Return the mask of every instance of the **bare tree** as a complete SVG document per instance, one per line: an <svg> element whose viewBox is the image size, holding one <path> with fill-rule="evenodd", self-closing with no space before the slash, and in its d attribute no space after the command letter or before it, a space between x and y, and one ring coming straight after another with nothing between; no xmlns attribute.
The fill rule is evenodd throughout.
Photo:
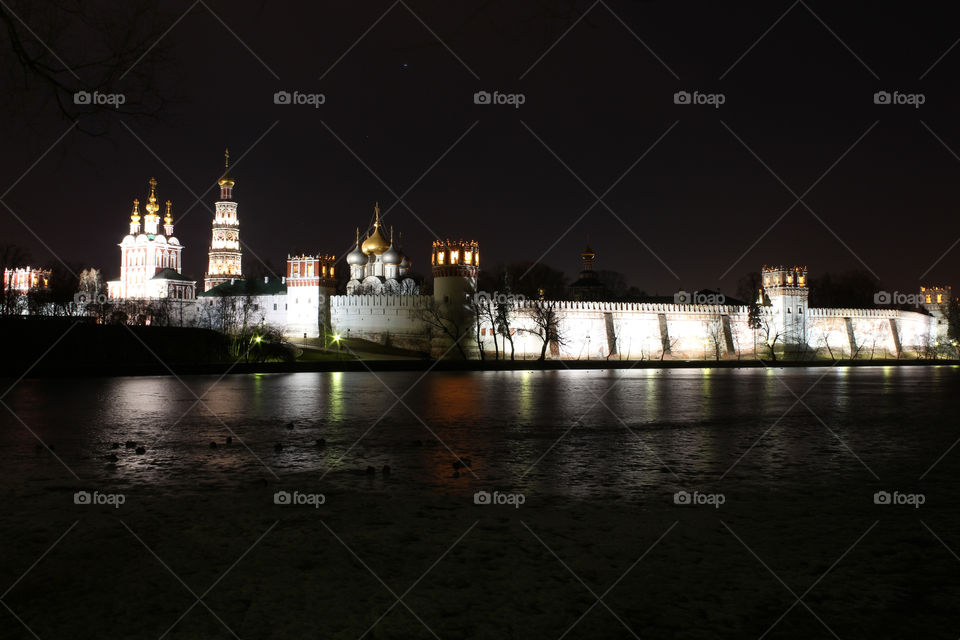
<svg viewBox="0 0 960 640"><path fill-rule="evenodd" d="M705 322L707 335L712 348L714 352L714 357L718 362L721 358L725 342L725 338L723 324L723 318L718 307L710 319Z"/></svg>
<svg viewBox="0 0 960 640"><path fill-rule="evenodd" d="M753 352L754 358L758 358L757 345L757 334L763 324L762 309L754 296L748 304L748 326L753 335Z"/></svg>
<svg viewBox="0 0 960 640"><path fill-rule="evenodd" d="M661 348L659 360L662 362L664 360L665 354L672 351L674 347L678 344L680 338L673 338L668 341L661 340Z"/></svg>
<svg viewBox="0 0 960 640"><path fill-rule="evenodd" d="M547 348L557 351L567 343L560 326L559 315L556 309L557 301L533 300L526 308L528 317L532 320L535 329L523 329L526 333L537 336L541 341L541 352L538 360L542 361L546 359Z"/></svg>
<svg viewBox="0 0 960 640"><path fill-rule="evenodd" d="M441 304L431 297L424 306L418 308L414 315L420 321L427 325L430 335L441 335L452 341L462 359L466 360L468 357L461 343L466 334L466 328L472 320L468 314L464 314L461 309L453 307L449 304Z"/></svg>
<svg viewBox="0 0 960 640"><path fill-rule="evenodd" d="M102 135L121 117L156 117L168 102L175 85L172 73L167 86L161 86L160 73L168 64L173 42L163 36L178 15L161 9L158 0L130 0L120 3L103 0L7 0L0 5L0 81L6 90L3 108L15 122L24 123L30 128L44 128L51 111L62 119L76 123L77 129L92 135Z"/></svg>
<svg viewBox="0 0 960 640"><path fill-rule="evenodd" d="M485 359L485 352L483 336L486 328L484 324L489 323L491 327L495 327L495 321L492 303L489 296L479 293L469 298L468 303L474 322L474 330L473 335L481 361ZM491 330L494 345L495 359L499 360L499 349L495 331Z"/></svg>
<svg viewBox="0 0 960 640"><path fill-rule="evenodd" d="M777 343L783 341L783 335L777 328L771 313L764 313L759 316L760 326L758 330L762 338L762 342L770 360L774 362L778 360L776 349Z"/></svg>
<svg viewBox="0 0 960 640"><path fill-rule="evenodd" d="M514 307L512 302L509 301L505 302L497 302L494 317L494 331L503 337L504 352L506 349L506 343L509 342L510 348L510 360L515 361L515 352L514 333L515 329L511 327L511 318L514 311Z"/></svg>

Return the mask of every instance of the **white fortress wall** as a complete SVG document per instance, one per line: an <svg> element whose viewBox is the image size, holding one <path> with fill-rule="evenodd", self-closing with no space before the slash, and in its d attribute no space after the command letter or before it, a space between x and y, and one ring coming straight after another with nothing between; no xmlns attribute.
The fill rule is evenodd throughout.
<svg viewBox="0 0 960 640"><path fill-rule="evenodd" d="M394 346L429 351L430 341L428 327L421 318L422 310L433 304L433 296L386 294L388 295L339 295L329 297L331 324L334 331L344 337L359 338L370 340L383 344L387 342Z"/></svg>
<svg viewBox="0 0 960 640"><path fill-rule="evenodd" d="M725 305L703 305L562 301L520 301L514 304L511 320L517 357L538 357L542 346L531 310L538 304L554 304L564 342L557 350L548 348L548 357L579 359L669 359L714 359L719 348L721 358L753 357L756 351L762 356L767 353L763 330L755 331L749 327L749 308ZM822 357L852 357L897 357L898 353L915 353L936 339L936 318L921 313L889 309L807 309L797 335L784 336L782 319L769 308L762 308L764 320L782 334L777 343L778 349L805 345ZM484 349L490 353L494 350L492 332L489 321L482 323ZM662 355L664 343L670 344L668 352Z"/></svg>
<svg viewBox="0 0 960 640"><path fill-rule="evenodd" d="M514 305L511 322L518 357L538 357L542 346L532 312L537 304L553 304L559 319L563 343L556 352L548 347L548 356L575 359L660 359L665 344L669 345L667 358L711 358L715 357L715 344L719 343L721 357L734 357L753 353L753 333L747 325L748 313L747 307L642 303L560 301L519 301ZM492 353L494 349L490 323L485 321L482 326L484 349Z"/></svg>
<svg viewBox="0 0 960 640"><path fill-rule="evenodd" d="M861 356L884 354L893 357L904 352L918 352L937 339L936 321L934 317L922 313L892 309L852 309L814 308L807 311L807 343L824 357L832 351L836 357L849 357L856 352Z"/></svg>
<svg viewBox="0 0 960 640"><path fill-rule="evenodd" d="M253 326L264 324L280 329L287 333L287 296L283 294L236 296L203 296L195 300L192 311L193 321L197 326L218 329L223 327L238 328L244 325ZM233 317L222 318L225 313ZM185 315L188 307L184 307Z"/></svg>

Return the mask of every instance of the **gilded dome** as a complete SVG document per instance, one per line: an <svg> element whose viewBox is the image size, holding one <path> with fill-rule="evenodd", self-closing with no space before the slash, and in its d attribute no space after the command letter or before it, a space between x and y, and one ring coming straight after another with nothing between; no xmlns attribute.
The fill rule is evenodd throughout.
<svg viewBox="0 0 960 640"><path fill-rule="evenodd" d="M381 232L380 227L380 213L379 204L377 203L374 208L375 212L375 220L373 230L362 243L361 248L363 252L368 255L374 254L378 255L383 253L389 248L391 243L387 241Z"/></svg>
<svg viewBox="0 0 960 640"><path fill-rule="evenodd" d="M225 152L225 168L224 172L222 176L218 182L219 186L224 187L232 187L235 185L235 181L230 177L229 172L229 153L228 148Z"/></svg>
<svg viewBox="0 0 960 640"><path fill-rule="evenodd" d="M383 254L390 246L389 242L385 239L380 230L379 224L375 223L373 231L363 242L361 246L362 252L369 255L374 254Z"/></svg>

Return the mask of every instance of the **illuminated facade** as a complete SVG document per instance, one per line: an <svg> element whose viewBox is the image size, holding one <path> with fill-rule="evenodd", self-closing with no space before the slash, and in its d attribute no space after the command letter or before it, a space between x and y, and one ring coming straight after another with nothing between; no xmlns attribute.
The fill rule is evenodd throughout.
<svg viewBox="0 0 960 640"><path fill-rule="evenodd" d="M183 247L174 235L171 201L167 201L162 227L159 213L160 207L156 194L157 181L152 177L149 182L150 190L141 224L139 200L135 199L130 217L129 232L121 241L121 266L119 279L108 282L108 297L115 300L126 299L195 299L195 281L190 280L181 274L182 264L181 260Z"/></svg>
<svg viewBox="0 0 960 640"><path fill-rule="evenodd" d="M934 286L928 287L922 286L920 290L923 297L923 305L931 311L936 310L946 309L952 298L952 290L950 286L943 287L941 286Z"/></svg>
<svg viewBox="0 0 960 640"><path fill-rule="evenodd" d="M47 269L35 269L28 266L26 267L10 268L4 269L3 282L3 287L4 291L26 294L31 291L48 289L51 275L51 270Z"/></svg>
<svg viewBox="0 0 960 640"><path fill-rule="evenodd" d="M399 241L395 242L392 226L389 233L389 240L384 236L380 222L380 210L377 203L374 208L376 222L361 244L359 230L357 229L355 248L346 257L351 276L346 289L348 295L366 294L371 295L418 295L419 288L415 281L408 276L412 263L404 254Z"/></svg>
<svg viewBox="0 0 960 640"><path fill-rule="evenodd" d="M220 187L220 200L215 203L215 211L212 227L212 238L209 253L208 269L204 279L204 290L207 291L220 284L242 277L242 255L239 238L239 223L237 211L237 204L232 197L232 191L236 183L229 175L229 153L225 150L225 171L218 183Z"/></svg>
<svg viewBox="0 0 960 640"><path fill-rule="evenodd" d="M336 258L331 254L288 256L285 280L287 296L286 307L288 311L285 332L292 336L312 338L331 333L329 309L329 300L336 292L335 269Z"/></svg>
<svg viewBox="0 0 960 640"><path fill-rule="evenodd" d="M806 311L808 307L809 291L807 284L807 267L769 267L764 265L761 271L763 287L763 305L772 319L771 333L776 336L786 345L806 344Z"/></svg>
<svg viewBox="0 0 960 640"><path fill-rule="evenodd" d="M431 263L434 282L434 297L438 303L457 302L466 294L475 292L477 278L479 271L479 250L478 243L474 241L434 241L431 254Z"/></svg>

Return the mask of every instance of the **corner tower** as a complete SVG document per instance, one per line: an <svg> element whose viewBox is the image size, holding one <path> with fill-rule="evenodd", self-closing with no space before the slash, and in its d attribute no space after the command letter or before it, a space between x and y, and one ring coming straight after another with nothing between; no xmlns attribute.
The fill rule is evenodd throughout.
<svg viewBox="0 0 960 640"><path fill-rule="evenodd" d="M807 267L785 268L781 266L775 267L763 266L762 271L763 295L764 304L773 312L773 317L777 332L781 334L782 342L785 346L806 344L806 313L808 308L809 290L807 283Z"/></svg>
<svg viewBox="0 0 960 640"><path fill-rule="evenodd" d="M438 304L457 303L476 291L479 268L479 250L477 241L447 241L434 241L431 256L432 271L434 282L434 298Z"/></svg>
<svg viewBox="0 0 960 640"><path fill-rule="evenodd" d="M215 213L212 228L212 238L209 253L208 269L204 279L204 290L207 291L220 284L242 276L242 254L239 241L239 222L237 212L237 204L232 197L232 191L236 182L229 176L229 152L225 149L225 170L218 183L220 187L220 200L215 203Z"/></svg>

